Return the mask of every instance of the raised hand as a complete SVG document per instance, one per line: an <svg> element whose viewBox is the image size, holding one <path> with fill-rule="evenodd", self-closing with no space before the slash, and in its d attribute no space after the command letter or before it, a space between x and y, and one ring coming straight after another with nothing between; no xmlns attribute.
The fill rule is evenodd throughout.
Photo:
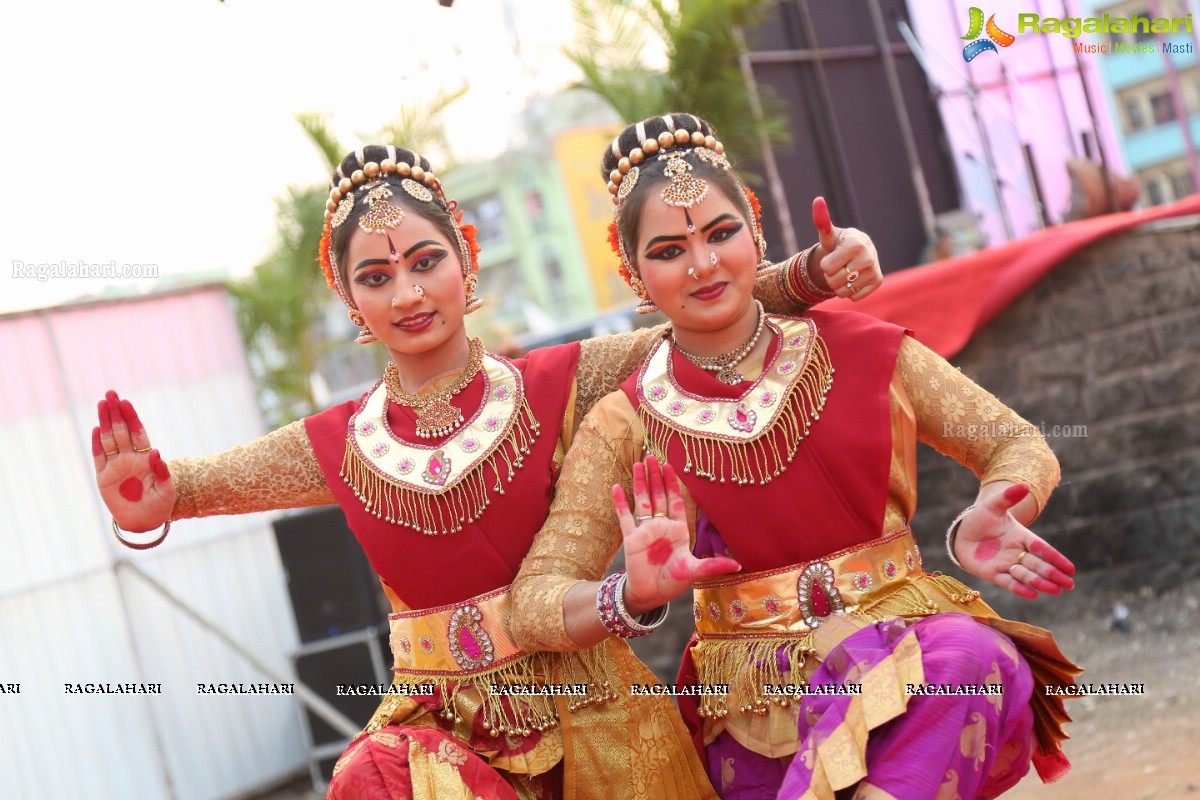
<svg viewBox="0 0 1200 800"><path fill-rule="evenodd" d="M633 467L633 511L628 505L624 490L619 485L613 487L613 498L623 537L627 574L624 603L629 612L636 616L666 603L689 588L694 581L738 571L742 568L736 561L723 557L701 559L692 554L684 504L677 476L670 465L661 465L652 454L644 463L635 463Z"/></svg>
<svg viewBox="0 0 1200 800"><path fill-rule="evenodd" d="M979 504L962 519L954 544L955 555L967 571L1024 598L1035 599L1042 593L1057 595L1061 589L1071 589L1075 585L1070 576L1076 571L1073 563L1057 550L1023 525L1013 515L1010 510L1029 494L1029 488L1022 484L1014 484Z"/></svg>
<svg viewBox="0 0 1200 800"><path fill-rule="evenodd" d="M840 297L848 297L855 301L860 300L870 294L882 284L883 278L876 249L870 237L858 229L833 227L826 202L823 197L817 197L813 202L813 224L817 231L821 247L825 254L818 263L820 276L813 276L818 285L823 284ZM817 280L822 275L824 280Z"/></svg>
<svg viewBox="0 0 1200 800"><path fill-rule="evenodd" d="M98 405L98 425L92 431L92 450L100 494L117 524L125 531L142 532L154 530L168 522L175 503L176 489L168 468L158 451L151 448L148 435L130 401L119 398L115 391L110 390Z"/></svg>

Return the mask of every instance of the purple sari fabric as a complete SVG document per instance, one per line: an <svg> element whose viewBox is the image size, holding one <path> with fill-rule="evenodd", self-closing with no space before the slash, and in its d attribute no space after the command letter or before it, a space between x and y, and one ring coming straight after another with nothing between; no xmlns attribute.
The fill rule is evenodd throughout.
<svg viewBox="0 0 1200 800"><path fill-rule="evenodd" d="M813 685L858 683L860 677L891 654L902 637L917 636L926 684L1003 685L1002 695L911 695L903 714L871 731L862 758L866 782L902 800L965 800L994 797L1016 784L1029 770L1033 743L1030 698L1034 683L1029 668L1008 638L962 614L946 613L911 622L900 619L879 623L856 632L831 651L809 681ZM800 798L809 790L813 774L806 758L777 759L750 752L724 733L706 748L709 774L723 800L748 800L752 798ZM800 753L819 747L845 719L850 704L863 698L846 695L813 695L803 698L799 717Z"/></svg>

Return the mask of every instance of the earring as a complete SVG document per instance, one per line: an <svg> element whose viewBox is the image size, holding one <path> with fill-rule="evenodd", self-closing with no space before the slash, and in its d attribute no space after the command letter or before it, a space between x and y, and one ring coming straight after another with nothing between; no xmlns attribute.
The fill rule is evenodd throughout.
<svg viewBox="0 0 1200 800"><path fill-rule="evenodd" d="M465 278L464 289L466 296L466 301L465 314L473 313L483 306L485 301L481 298L475 295L478 280L476 275L472 273Z"/></svg>
<svg viewBox="0 0 1200 800"><path fill-rule="evenodd" d="M655 313L659 310L657 306L649 296L642 281L638 278L632 277L630 283L631 287L641 300L635 309L636 314L646 315Z"/></svg>
<svg viewBox="0 0 1200 800"><path fill-rule="evenodd" d="M354 325L362 329L355 342L359 344L368 344L377 341L376 337L366 328L365 319L358 309L351 309L348 313L349 318Z"/></svg>

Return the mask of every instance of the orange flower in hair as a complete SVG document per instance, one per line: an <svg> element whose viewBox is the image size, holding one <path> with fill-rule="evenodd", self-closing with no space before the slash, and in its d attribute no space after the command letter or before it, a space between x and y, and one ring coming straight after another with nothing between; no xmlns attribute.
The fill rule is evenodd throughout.
<svg viewBox="0 0 1200 800"><path fill-rule="evenodd" d="M319 244L319 262L329 288L336 290L336 284L332 265L330 257L331 237L331 226L329 220L325 220Z"/></svg>
<svg viewBox="0 0 1200 800"><path fill-rule="evenodd" d="M609 223L608 232L608 241L614 253L620 255L620 250L619 235L616 221L615 219ZM627 285L632 286L632 276L623 260L619 262L618 273Z"/></svg>
<svg viewBox="0 0 1200 800"><path fill-rule="evenodd" d="M753 212L757 231L760 237L764 236L761 223L762 212L760 203L754 192L748 186L744 186L744 191L748 199Z"/></svg>
<svg viewBox="0 0 1200 800"><path fill-rule="evenodd" d="M462 224L463 211L455 201L450 201L453 205L451 209L469 253L471 264L470 268L472 272L477 273L480 267L479 257L481 249L477 242L477 228L472 224Z"/></svg>

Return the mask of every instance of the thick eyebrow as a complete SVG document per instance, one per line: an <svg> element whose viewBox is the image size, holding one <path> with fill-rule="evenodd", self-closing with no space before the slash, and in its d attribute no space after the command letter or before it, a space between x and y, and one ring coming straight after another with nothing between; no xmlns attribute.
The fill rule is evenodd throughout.
<svg viewBox="0 0 1200 800"><path fill-rule="evenodd" d="M737 219L732 213L724 213L711 221L701 228L701 233L706 232L721 222L728 219L737 221Z"/></svg>
<svg viewBox="0 0 1200 800"><path fill-rule="evenodd" d="M686 241L686 236L677 235L675 236L659 236L654 238L647 243L646 250L647 252L657 244L661 242L676 241Z"/></svg>
<svg viewBox="0 0 1200 800"><path fill-rule="evenodd" d="M390 262L386 259L365 259L355 266L354 271L356 273L363 268L379 264L387 265Z"/></svg>
<svg viewBox="0 0 1200 800"><path fill-rule="evenodd" d="M415 251L422 247L429 245L433 245L438 247L442 247L439 243L433 240L426 240L419 242L411 247L402 254L402 257L407 258Z"/></svg>
<svg viewBox="0 0 1200 800"><path fill-rule="evenodd" d="M726 220L732 220L736 221L737 217L731 213L725 213L718 216L701 228L701 232L705 233L718 224ZM661 242L686 241L686 237L682 236L660 236L653 239L647 244L646 251L648 252L652 247Z"/></svg>

